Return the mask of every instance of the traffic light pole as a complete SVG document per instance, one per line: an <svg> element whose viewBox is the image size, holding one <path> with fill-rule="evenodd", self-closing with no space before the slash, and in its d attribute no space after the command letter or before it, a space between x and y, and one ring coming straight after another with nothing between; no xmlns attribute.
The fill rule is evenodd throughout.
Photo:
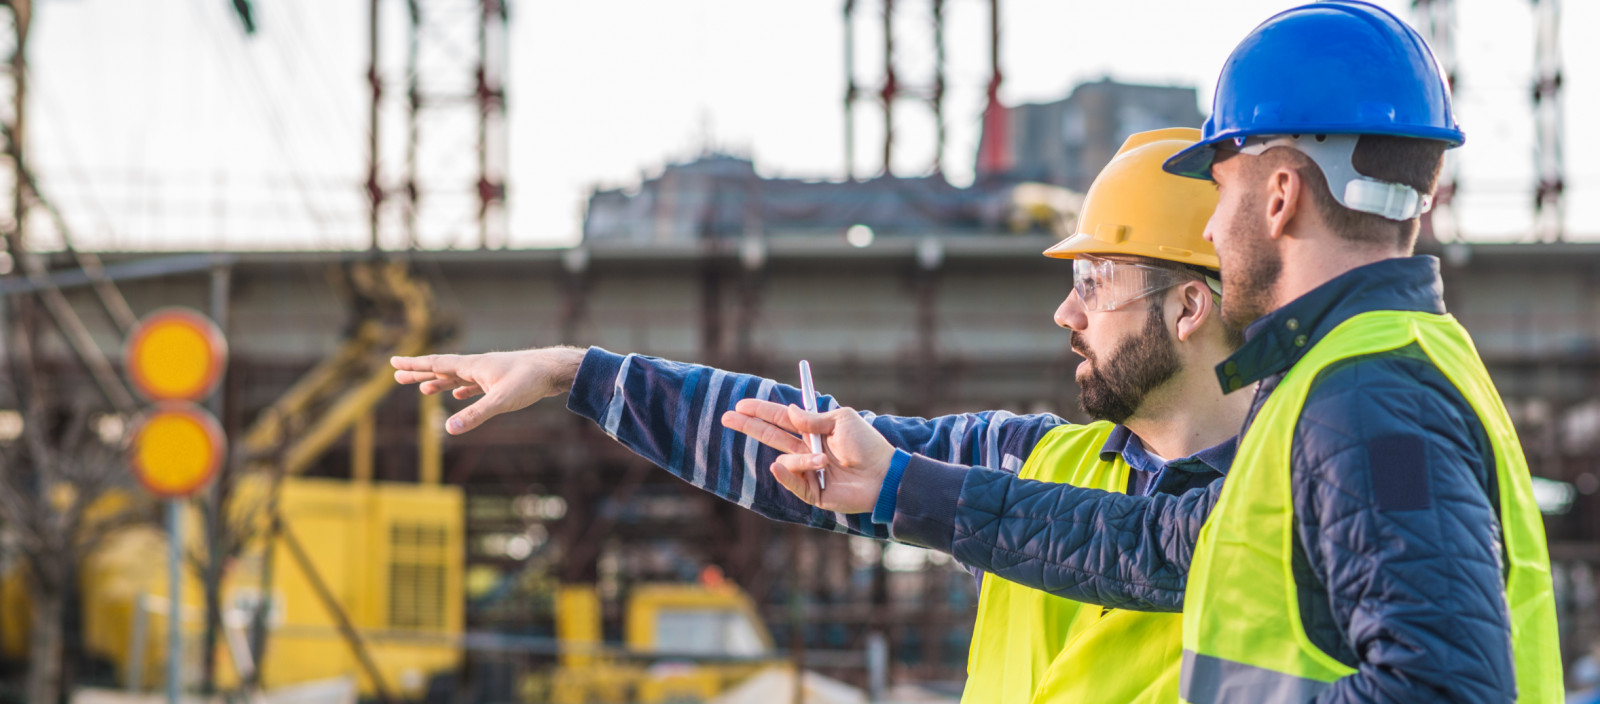
<svg viewBox="0 0 1600 704"><path fill-rule="evenodd" d="M180 692L181 656L182 651L181 614L182 603L181 598L182 523L181 499L167 499L167 519L170 544L169 559L169 602L168 621L169 629L167 687L167 704L178 704Z"/></svg>

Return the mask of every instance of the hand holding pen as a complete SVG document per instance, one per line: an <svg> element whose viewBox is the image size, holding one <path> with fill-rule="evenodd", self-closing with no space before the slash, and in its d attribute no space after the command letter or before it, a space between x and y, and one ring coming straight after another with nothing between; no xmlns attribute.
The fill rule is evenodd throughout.
<svg viewBox="0 0 1600 704"><path fill-rule="evenodd" d="M847 513L865 513L873 510L894 452L893 446L858 412L847 407L816 413L791 405L755 399L743 399L732 410L724 413L721 419L725 427L745 434L781 453L771 465L770 471L777 480L803 502L825 509ZM827 440L822 452L815 452L803 435L816 435ZM824 469L829 477L827 493L823 493L821 482L815 479Z"/></svg>

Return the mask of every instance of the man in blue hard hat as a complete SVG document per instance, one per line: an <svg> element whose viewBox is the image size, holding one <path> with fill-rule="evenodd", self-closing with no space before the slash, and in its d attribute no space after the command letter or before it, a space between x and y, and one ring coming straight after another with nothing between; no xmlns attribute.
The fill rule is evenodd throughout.
<svg viewBox="0 0 1600 704"><path fill-rule="evenodd" d="M1253 404L1228 478L1182 496L1127 496L1028 481L991 469L956 466L890 449L850 413L812 414L747 400L731 424L753 433L814 432L829 436L828 453L782 455L772 471L799 496L816 498L813 470L824 468L854 495L831 494L829 504L843 511L881 507L895 539L950 552L963 562L1053 594L1110 607L1184 611L1181 700L1198 704L1271 701L1546 702L1563 698L1553 594L1542 524L1515 431L1467 333L1445 311L1436 259L1410 255L1446 149L1464 141L1451 113L1448 89L1423 38L1393 15L1366 2L1340 1L1303 5L1270 18L1242 41L1224 66L1201 142L1168 160L1167 171L1217 183L1221 201L1207 229L1227 273L1223 314L1230 324L1247 325L1245 344L1216 369L1224 391L1254 390Z"/></svg>

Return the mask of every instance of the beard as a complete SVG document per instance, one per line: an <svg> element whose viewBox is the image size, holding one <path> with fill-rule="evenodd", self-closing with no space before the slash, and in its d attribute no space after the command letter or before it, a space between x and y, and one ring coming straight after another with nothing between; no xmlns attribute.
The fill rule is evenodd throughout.
<svg viewBox="0 0 1600 704"><path fill-rule="evenodd" d="M1165 327L1161 310L1157 308L1151 310L1144 327L1136 334L1118 344L1111 354L1102 359L1086 347L1080 347L1078 337L1072 338L1072 349L1090 362L1087 373L1079 379L1081 408L1092 418L1120 424L1135 414L1151 392L1171 379L1180 371L1181 365L1174 342Z"/></svg>
<svg viewBox="0 0 1600 704"><path fill-rule="evenodd" d="M1241 331L1249 324L1274 309L1271 292L1282 273L1282 257L1267 237L1267 225L1259 203L1260 195L1248 194L1237 212L1244 214L1230 223L1225 246L1217 247L1223 278L1221 318L1228 327Z"/></svg>

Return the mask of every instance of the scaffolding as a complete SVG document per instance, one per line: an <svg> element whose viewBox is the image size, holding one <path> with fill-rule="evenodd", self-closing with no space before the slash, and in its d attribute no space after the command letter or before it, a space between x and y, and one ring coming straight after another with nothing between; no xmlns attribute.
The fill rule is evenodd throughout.
<svg viewBox="0 0 1600 704"><path fill-rule="evenodd" d="M1413 18L1418 28L1427 38L1445 76L1448 89L1453 93L1457 89L1459 66L1457 56L1455 32L1457 24L1455 0L1413 0ZM1447 151L1434 197L1432 209L1423 215L1421 237L1446 243L1460 239L1459 224L1454 204L1459 178L1459 160L1455 153Z"/></svg>
<svg viewBox="0 0 1600 704"><path fill-rule="evenodd" d="M1531 88L1531 110L1535 128L1533 222L1528 237L1537 242L1554 242L1565 240L1565 198L1563 64L1560 36L1560 0L1531 0L1534 30L1534 73ZM1459 88L1459 65L1456 42L1457 13L1455 0L1412 0L1413 18L1421 32L1427 37L1452 92ZM1423 235L1445 244L1460 239L1461 235L1453 204L1459 183L1459 164L1455 154L1447 152L1432 211L1424 216Z"/></svg>
<svg viewBox="0 0 1600 704"><path fill-rule="evenodd" d="M0 221L5 229L5 261L0 263L0 274L10 273L20 255L25 251L27 204L22 183L23 156L27 133L25 119L26 115L27 79L26 47L32 16L32 0L14 0L0 5L0 54L7 58L0 70L0 122L7 136L3 156L4 166L0 168L0 190L11 194L6 212L0 214Z"/></svg>
<svg viewBox="0 0 1600 704"><path fill-rule="evenodd" d="M894 175L893 160L895 145L895 107L907 97L929 108L934 121L934 155L927 173L943 174L946 143L945 101L947 89L946 72L945 13L947 0L929 0L929 17L933 43L934 65L932 78L926 85L903 82L895 52L897 0L881 0L880 12L883 49L883 74L874 92L870 86L857 80L855 62L855 38L859 0L845 0L843 5L845 82L844 107L845 135L845 169L849 180L855 180L855 109L858 103L875 98L883 117L882 175ZM999 84L998 55L998 0L989 0L991 11L991 54L992 76L988 90L991 105Z"/></svg>
<svg viewBox="0 0 1600 704"><path fill-rule="evenodd" d="M1532 98L1536 137L1535 160L1537 182L1534 209L1534 239L1543 242L1559 241L1565 238L1565 215L1564 122L1562 92L1562 60L1560 40L1560 0L1533 0L1535 34L1535 70Z"/></svg>
<svg viewBox="0 0 1600 704"><path fill-rule="evenodd" d="M370 0L368 34L370 107L367 181L370 249L436 247L489 249L506 247L508 234L505 206L507 151L505 84L508 47L508 12L504 0L404 0L405 53L400 67L382 50L384 39L394 33L384 9L395 4ZM387 137L396 128L402 139ZM403 85L403 92L389 90Z"/></svg>

